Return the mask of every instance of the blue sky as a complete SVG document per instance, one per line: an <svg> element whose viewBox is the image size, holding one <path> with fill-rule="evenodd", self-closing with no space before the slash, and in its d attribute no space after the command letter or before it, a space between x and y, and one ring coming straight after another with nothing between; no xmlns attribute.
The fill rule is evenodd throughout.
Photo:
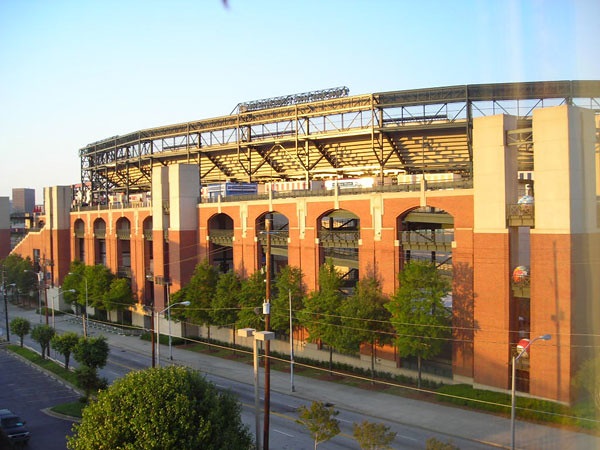
<svg viewBox="0 0 600 450"><path fill-rule="evenodd" d="M0 196L11 196L14 187L33 187L40 202L44 186L75 184L80 180L78 149L93 141L141 129L229 114L239 102L346 85L352 94L475 83L579 79L600 79L600 54L597 36L600 0L467 0L463 1L343 0L228 0L228 8L219 0L136 0L70 1L0 0Z"/></svg>

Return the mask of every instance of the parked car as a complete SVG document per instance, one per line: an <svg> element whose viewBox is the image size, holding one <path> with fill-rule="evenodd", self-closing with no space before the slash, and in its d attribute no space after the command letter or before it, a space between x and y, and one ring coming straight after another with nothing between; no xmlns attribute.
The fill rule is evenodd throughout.
<svg viewBox="0 0 600 450"><path fill-rule="evenodd" d="M16 447L26 445L30 438L30 433L22 419L7 409L0 409L0 431L2 435L2 440L6 441Z"/></svg>

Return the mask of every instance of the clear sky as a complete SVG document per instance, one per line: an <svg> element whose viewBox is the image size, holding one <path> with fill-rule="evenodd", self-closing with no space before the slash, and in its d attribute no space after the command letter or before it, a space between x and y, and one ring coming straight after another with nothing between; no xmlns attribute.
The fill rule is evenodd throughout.
<svg viewBox="0 0 600 450"><path fill-rule="evenodd" d="M12 188L34 187L39 204L44 186L75 184L80 181L79 149L93 141L142 129L229 114L239 102L347 85L351 94L476 83L550 80L600 79L600 53L598 43L599 0L470 0L456 1L354 0L228 0L226 5L222 0L0 0L0 196L12 196Z"/></svg>

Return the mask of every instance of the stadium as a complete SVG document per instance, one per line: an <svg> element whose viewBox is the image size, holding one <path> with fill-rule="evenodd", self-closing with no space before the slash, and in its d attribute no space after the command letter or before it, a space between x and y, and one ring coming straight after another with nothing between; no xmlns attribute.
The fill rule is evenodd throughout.
<svg viewBox="0 0 600 450"><path fill-rule="evenodd" d="M600 323L600 143L600 81L547 81L537 82L467 85L353 95L344 87L241 103L227 116L141 130L97 141L80 149L81 184L45 188L43 229L30 233L11 251L39 262L52 286L60 286L73 260L104 265L130 281L139 303L125 318L135 325L148 327L149 317L143 306L165 307L169 293L178 291L189 280L196 265L206 259L224 271L232 269L246 276L270 263L275 272L286 264L301 268L309 291L318 288L318 268L329 257L344 277L344 288L350 291L361 277L375 273L387 294L398 288L398 274L409 260L431 260L452 282L452 295L446 299L453 315L451 380L505 391L511 386L510 359L519 341L550 333L553 340L537 343L529 358L520 360L518 389L533 396L569 403L574 396L571 380L582 361L598 351ZM380 364L402 367L402 355L388 352L379 355ZM183 335L199 331L182 329Z"/></svg>

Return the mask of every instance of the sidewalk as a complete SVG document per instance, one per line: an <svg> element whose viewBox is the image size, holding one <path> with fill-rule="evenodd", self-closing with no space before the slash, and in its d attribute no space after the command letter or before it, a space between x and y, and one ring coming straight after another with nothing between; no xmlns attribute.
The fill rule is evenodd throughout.
<svg viewBox="0 0 600 450"><path fill-rule="evenodd" d="M320 381L298 375L294 376L295 393L290 392L290 374L271 370L271 390L309 401L317 400L332 403L338 408L361 413L373 417L446 434L450 436L482 442L501 448L510 448L510 420L504 417L404 398L375 391L367 391L335 383ZM563 449L586 450L600 448L600 438L582 433L565 430L555 427L517 421L516 434L517 447L523 449ZM191 367L205 373L252 385L252 369L246 364L172 347L174 363ZM93 331L93 335L104 334L111 347L123 348L147 356L150 366L151 344L137 337ZM19 316L29 319L33 326L39 323L39 316L32 310L26 310L9 304L9 319ZM66 320L66 316L57 316L55 320L57 332L73 331L81 333L81 322ZM166 357L169 351L161 349L161 356ZM18 337L11 336L11 342L18 342Z"/></svg>

